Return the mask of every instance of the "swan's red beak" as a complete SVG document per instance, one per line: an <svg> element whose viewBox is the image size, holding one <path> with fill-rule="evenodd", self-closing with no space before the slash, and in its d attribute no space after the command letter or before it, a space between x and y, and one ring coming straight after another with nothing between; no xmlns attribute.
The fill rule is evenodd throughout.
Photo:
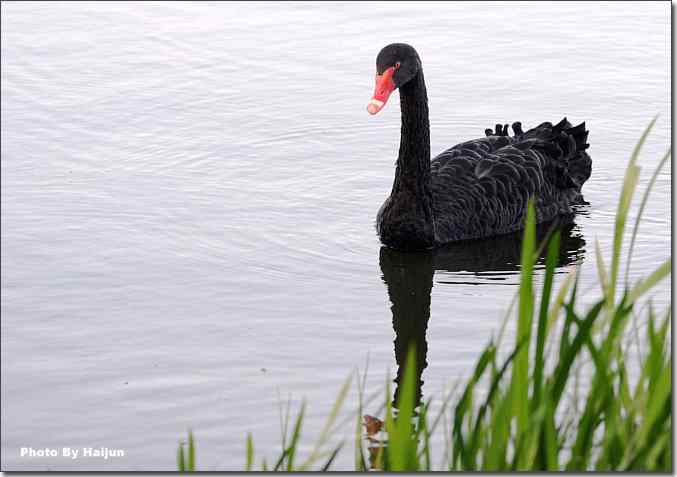
<svg viewBox="0 0 677 477"><path fill-rule="evenodd" d="M396 88L392 78L395 71L395 67L390 67L384 71L381 75L376 75L375 81L376 81L374 94L367 106L367 111L373 115L379 112L385 105L390 95Z"/></svg>

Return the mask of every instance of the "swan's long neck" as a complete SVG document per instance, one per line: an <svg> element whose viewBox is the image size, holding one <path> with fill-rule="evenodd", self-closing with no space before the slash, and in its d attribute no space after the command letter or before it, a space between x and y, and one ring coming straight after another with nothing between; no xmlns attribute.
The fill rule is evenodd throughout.
<svg viewBox="0 0 677 477"><path fill-rule="evenodd" d="M416 228L420 229L418 235L426 241L431 243L434 239L434 232L433 197L431 185L429 113L426 88L422 71L420 68L415 77L400 87L401 117L401 139L394 182L391 196L397 201L406 201L411 212L417 217Z"/></svg>
<svg viewBox="0 0 677 477"><path fill-rule="evenodd" d="M430 142L429 117L427 95L423 74L420 69L414 78L400 87L401 117L402 121L401 130L401 139L398 158L395 185L399 189L404 188L421 193L430 188Z"/></svg>

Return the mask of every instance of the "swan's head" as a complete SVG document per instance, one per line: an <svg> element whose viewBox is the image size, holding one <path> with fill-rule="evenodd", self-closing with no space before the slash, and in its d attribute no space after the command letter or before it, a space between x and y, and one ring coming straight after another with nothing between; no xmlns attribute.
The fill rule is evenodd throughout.
<svg viewBox="0 0 677 477"><path fill-rule="evenodd" d="M376 82L374 94L367 107L367 111L373 115L379 112L385 105L390 95L395 89L400 87L408 82L417 74L421 67L421 61L415 49L409 45L401 43L394 43L383 48L378 55L376 61Z"/></svg>

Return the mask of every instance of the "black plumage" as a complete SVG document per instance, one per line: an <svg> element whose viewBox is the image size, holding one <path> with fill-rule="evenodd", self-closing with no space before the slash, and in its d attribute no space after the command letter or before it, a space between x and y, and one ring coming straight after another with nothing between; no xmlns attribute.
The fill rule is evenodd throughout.
<svg viewBox="0 0 677 477"><path fill-rule="evenodd" d="M537 222L548 222L562 215L572 214L572 205L582 202L581 187L591 174L591 159L586 152L588 132L584 122L574 127L565 119L554 125L548 122L524 132L519 122L512 124L513 136L509 134L508 125L496 124L494 129L487 129L484 137L459 144L443 152L431 161L427 94L420 59L413 47L403 44L392 44L383 49L376 60L379 75L397 62L398 66L392 78L395 87L399 88L402 118L401 139L394 182L391 194L378 212L376 228L382 242L390 247L408 250L429 248L451 242L492 236L513 232L522 228L529 198L534 198Z"/></svg>

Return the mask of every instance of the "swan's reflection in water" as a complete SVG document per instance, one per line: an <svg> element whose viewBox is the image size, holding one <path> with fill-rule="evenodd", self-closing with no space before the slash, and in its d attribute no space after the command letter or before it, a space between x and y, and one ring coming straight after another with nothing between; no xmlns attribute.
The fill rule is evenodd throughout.
<svg viewBox="0 0 677 477"><path fill-rule="evenodd" d="M451 282L440 279L440 283L465 283L482 284L481 278L490 277L494 280L503 280L516 275L519 270L522 232L483 240L456 243L433 251L423 252L403 252L383 247L380 251L380 266L391 304L393 326L396 336L394 343L395 358L398 367L393 402L394 407L399 394L399 385L403 377L407 352L410 346L414 344L416 351L416 374L417 378L416 405L420 404L422 397L422 374L427 365L427 346L426 332L430 315L431 294L435 269L463 276L463 280ZM561 232L561 244L558 268L583 260L585 242L578 227L572 222L555 227ZM545 240L553 225L542 225L537 230L538 243ZM548 248L544 246L538 262L543 267ZM468 281L474 275L477 281Z"/></svg>

